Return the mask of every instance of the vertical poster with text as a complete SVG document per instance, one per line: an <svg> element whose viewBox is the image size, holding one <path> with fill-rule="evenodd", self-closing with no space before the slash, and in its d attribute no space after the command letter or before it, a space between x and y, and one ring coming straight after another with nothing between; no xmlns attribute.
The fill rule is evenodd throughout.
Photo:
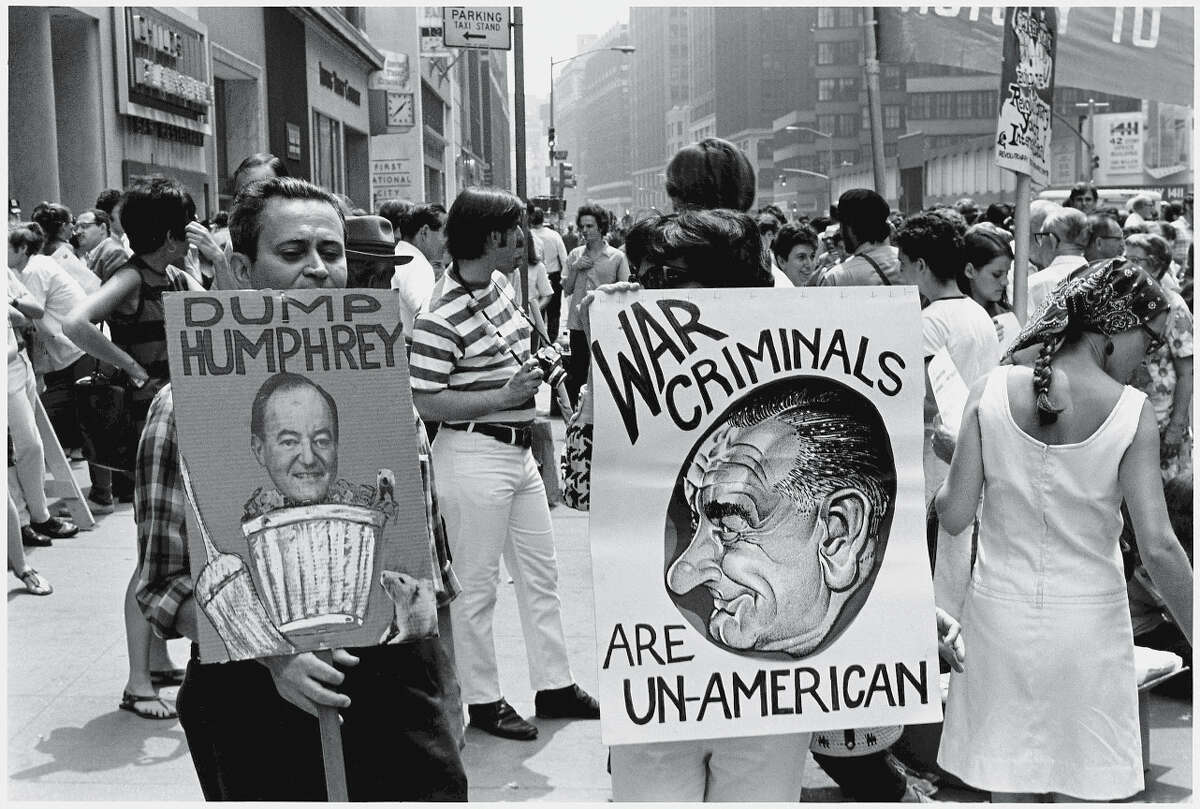
<svg viewBox="0 0 1200 809"><path fill-rule="evenodd" d="M1052 99L1053 93L1057 31L1055 9L1039 7L1017 7L1007 9L1005 17L1000 90L1000 106L995 145L997 166L1029 176L1034 184L1046 185L1050 176Z"/></svg>
<svg viewBox="0 0 1200 809"><path fill-rule="evenodd" d="M662 290L600 296L591 309L595 418L590 518L604 743L610 744L773 734L938 721L941 715L934 605L925 531L922 459L923 360L918 296L914 287Z"/></svg>
<svg viewBox="0 0 1200 809"><path fill-rule="evenodd" d="M259 291L175 293L164 298L181 484L186 506L189 557L200 626L200 651L203 662L249 659L312 650L397 643L437 635L434 552L427 522L405 352L396 298L381 292L336 290Z"/></svg>

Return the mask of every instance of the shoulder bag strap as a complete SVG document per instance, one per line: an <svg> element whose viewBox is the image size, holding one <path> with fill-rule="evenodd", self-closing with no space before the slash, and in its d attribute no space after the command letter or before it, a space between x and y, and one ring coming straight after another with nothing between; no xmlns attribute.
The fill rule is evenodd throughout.
<svg viewBox="0 0 1200 809"><path fill-rule="evenodd" d="M858 256L870 264L881 280L883 285L892 285L891 281L888 278L877 262L866 253L862 253Z"/></svg>

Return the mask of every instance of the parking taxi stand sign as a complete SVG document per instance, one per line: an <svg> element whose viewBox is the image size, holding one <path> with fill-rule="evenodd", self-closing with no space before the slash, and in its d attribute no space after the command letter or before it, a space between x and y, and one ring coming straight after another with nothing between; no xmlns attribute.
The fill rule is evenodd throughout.
<svg viewBox="0 0 1200 809"><path fill-rule="evenodd" d="M510 9L506 7L445 7L443 11L444 35L444 46L449 47L457 47L510 50L511 45Z"/></svg>

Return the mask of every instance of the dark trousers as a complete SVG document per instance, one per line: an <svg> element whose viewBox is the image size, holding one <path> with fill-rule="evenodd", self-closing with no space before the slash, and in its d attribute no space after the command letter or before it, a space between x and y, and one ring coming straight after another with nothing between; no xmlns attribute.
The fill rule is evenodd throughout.
<svg viewBox="0 0 1200 809"><path fill-rule="evenodd" d="M444 683L455 675L436 637L418 642L349 650L361 660L357 666L345 669L346 678L338 690L350 697L352 705L341 712L344 720L341 730L349 798L354 801L467 801L467 779L443 704ZM268 670L256 661L203 664L192 658L176 703L205 800L258 801L327 801L318 719L280 698Z"/></svg>
<svg viewBox="0 0 1200 809"><path fill-rule="evenodd" d="M78 448L83 445L75 404L74 385L76 380L92 373L99 365L98 360L86 354L65 368L44 374L45 389L40 396L44 408L62 447L66 449Z"/></svg>
<svg viewBox="0 0 1200 809"><path fill-rule="evenodd" d="M566 385L572 406L578 407L579 389L586 383L590 364L590 347L585 332L577 329L572 329L569 333L571 354L570 358Z"/></svg>
<svg viewBox="0 0 1200 809"><path fill-rule="evenodd" d="M549 273L549 278L553 293L552 297L545 310L545 319L548 337L553 341L557 340L559 335L562 300L562 294L561 272Z"/></svg>
<svg viewBox="0 0 1200 809"><path fill-rule="evenodd" d="M843 794L849 800L859 802L899 802L906 789L906 779L887 759L887 750L860 756L848 757L829 756L813 752L813 756L818 765L837 783Z"/></svg>

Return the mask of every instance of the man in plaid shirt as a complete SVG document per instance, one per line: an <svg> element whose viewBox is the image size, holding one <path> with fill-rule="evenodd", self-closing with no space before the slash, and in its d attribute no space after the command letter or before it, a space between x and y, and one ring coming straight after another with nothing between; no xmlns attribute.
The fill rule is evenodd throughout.
<svg viewBox="0 0 1200 809"><path fill-rule="evenodd" d="M206 800L326 801L317 706L337 706L342 719L342 737L349 798L356 801L467 800L467 782L450 723L462 718L448 716L443 705L446 688L455 675L437 639L333 652L332 666L309 652L250 661L203 664L198 661L198 618L188 556L184 498L179 470L171 388L166 386L152 402L138 452L135 501L141 571L137 599L145 615L160 636L192 638L192 659L178 697L178 711ZM277 178L248 186L239 196L229 220L233 242L232 275L242 289L344 288L347 278L343 218L335 198L318 187L294 178ZM396 761L406 762L402 777L396 772Z"/></svg>

